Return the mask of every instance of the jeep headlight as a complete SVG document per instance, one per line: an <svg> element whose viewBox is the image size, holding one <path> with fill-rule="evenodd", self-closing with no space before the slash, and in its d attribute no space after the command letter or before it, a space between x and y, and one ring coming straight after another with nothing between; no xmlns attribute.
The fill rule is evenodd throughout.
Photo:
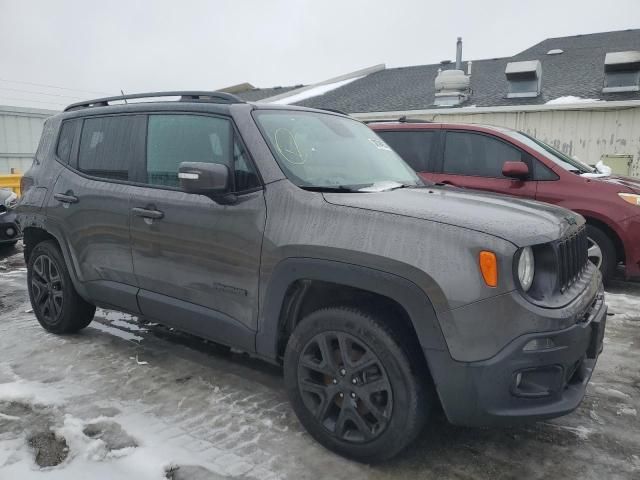
<svg viewBox="0 0 640 480"><path fill-rule="evenodd" d="M18 197L17 196L14 192L10 192L12 193L4 200L4 206L8 209L14 208L16 206Z"/></svg>
<svg viewBox="0 0 640 480"><path fill-rule="evenodd" d="M526 293L531 287L533 282L535 270L535 266L533 250L529 247L526 247L521 250L518 261L517 269L518 279L522 288Z"/></svg>
<svg viewBox="0 0 640 480"><path fill-rule="evenodd" d="M640 206L640 195L634 194L622 193L618 193L619 196L625 201L633 205L635 205Z"/></svg>

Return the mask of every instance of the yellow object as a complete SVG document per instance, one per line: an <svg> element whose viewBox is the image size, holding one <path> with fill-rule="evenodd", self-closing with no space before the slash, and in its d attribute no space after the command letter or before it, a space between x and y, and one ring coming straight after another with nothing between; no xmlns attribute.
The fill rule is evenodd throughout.
<svg viewBox="0 0 640 480"><path fill-rule="evenodd" d="M22 174L0 174L0 188L3 188L11 190L20 196L20 185L22 177Z"/></svg>
<svg viewBox="0 0 640 480"><path fill-rule="evenodd" d="M494 252L488 251L481 251L479 255L479 263L481 272L486 285L493 288L497 287L498 281L498 277L497 258Z"/></svg>

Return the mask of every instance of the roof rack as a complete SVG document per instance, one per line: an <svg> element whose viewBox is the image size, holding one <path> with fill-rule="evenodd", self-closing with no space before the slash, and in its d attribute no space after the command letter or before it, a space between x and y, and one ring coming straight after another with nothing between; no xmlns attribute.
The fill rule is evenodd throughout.
<svg viewBox="0 0 640 480"><path fill-rule="evenodd" d="M393 122L406 123L434 123L429 120L409 118L402 116L396 119L385 119L365 120L364 122L365 124L376 123L389 123Z"/></svg>
<svg viewBox="0 0 640 480"><path fill-rule="evenodd" d="M109 106L109 102L120 101L124 101L134 99L168 97L181 97L178 101L185 102L205 102L226 104L241 103L245 103L242 99L232 94L214 91L170 91L168 92L154 92L122 95L102 98L79 102L67 106L64 110L65 112L82 108Z"/></svg>

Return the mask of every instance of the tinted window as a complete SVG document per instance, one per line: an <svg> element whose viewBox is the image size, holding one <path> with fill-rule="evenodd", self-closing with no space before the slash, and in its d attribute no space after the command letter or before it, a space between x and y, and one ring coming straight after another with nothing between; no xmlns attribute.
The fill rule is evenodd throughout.
<svg viewBox="0 0 640 480"><path fill-rule="evenodd" d="M139 130L138 126L140 117L130 116L123 116L119 117L103 117L86 119L83 126L79 150L78 165L79 170L90 175L104 178L122 180L129 180L129 169L135 159L137 152Z"/></svg>
<svg viewBox="0 0 640 480"><path fill-rule="evenodd" d="M234 132L230 122L225 119L215 117L192 115L151 115L149 119L147 141L147 183L160 186L179 187L178 170L181 162L199 162L223 164L236 173L236 191L249 189L259 185L258 178L253 167L241 146L234 137Z"/></svg>
<svg viewBox="0 0 640 480"><path fill-rule="evenodd" d="M434 153L434 146L437 136L437 132L431 131L402 131L384 132L377 132L393 150L397 153L415 170L419 172L431 171L429 159Z"/></svg>
<svg viewBox="0 0 640 480"><path fill-rule="evenodd" d="M63 122L61 127L56 152L58 159L65 163L69 163L70 156L76 131L79 121L77 120L69 120L64 122Z"/></svg>
<svg viewBox="0 0 640 480"><path fill-rule="evenodd" d="M443 169L444 173L503 178L502 171L503 164L507 161L522 161L522 154L520 150L501 141L485 135L462 132L447 132L446 138Z"/></svg>

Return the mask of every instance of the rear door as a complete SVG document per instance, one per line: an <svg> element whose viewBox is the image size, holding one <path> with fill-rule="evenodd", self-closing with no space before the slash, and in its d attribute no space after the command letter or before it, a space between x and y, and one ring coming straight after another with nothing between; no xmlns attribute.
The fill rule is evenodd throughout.
<svg viewBox="0 0 640 480"><path fill-rule="evenodd" d="M224 116L166 113L149 114L145 158L141 169L140 186L133 187L130 218L134 268L140 289L138 299L143 314L186 331L253 351L257 317L258 283L262 240L266 218L266 208L262 186L253 163L228 117ZM181 162L207 162L225 164L231 171L230 191L235 193L236 201L221 204L204 195L185 193L179 188L178 169ZM144 217L144 211L157 212L156 218Z"/></svg>
<svg viewBox="0 0 640 480"><path fill-rule="evenodd" d="M458 130L447 130L445 134L442 162L439 174L433 175L433 179L438 182L466 188L488 191L533 199L536 195L537 184L532 175L530 179L524 180L513 179L502 176L502 167L506 161L522 161L528 164L533 174L530 155L511 144L499 138L483 133Z"/></svg>
<svg viewBox="0 0 640 480"><path fill-rule="evenodd" d="M58 160L67 166L58 177L53 190L53 202L47 212L48 219L63 238L78 277L94 300L106 305L137 312L136 287L129 237L129 208L130 187L128 183L131 178L135 157L143 154L145 117L138 115L116 115L64 121L57 147Z"/></svg>
<svg viewBox="0 0 640 480"><path fill-rule="evenodd" d="M434 180L434 175L435 170L439 164L439 158L441 154L441 140L440 131L436 129L422 129L409 131L405 130L377 131L377 132L393 150L397 153L424 179L430 181Z"/></svg>

